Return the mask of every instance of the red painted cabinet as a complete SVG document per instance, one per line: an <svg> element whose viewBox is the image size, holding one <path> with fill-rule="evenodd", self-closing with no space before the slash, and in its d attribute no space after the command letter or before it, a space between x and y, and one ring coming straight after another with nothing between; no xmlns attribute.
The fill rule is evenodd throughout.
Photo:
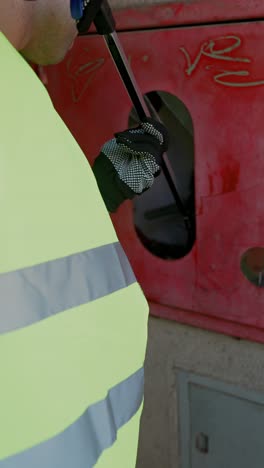
<svg viewBox="0 0 264 468"><path fill-rule="evenodd" d="M112 218L118 235L129 257L139 281L150 303L153 314L242 337L264 341L264 290L262 282L262 261L258 252L252 266L259 262L256 272L258 280L253 284L245 277L241 269L245 253L251 248L264 248L264 21L235 21L228 24L195 25L125 32L120 33L120 38L131 63L141 89L145 93L156 90L174 94L187 107L193 121L196 231L196 241L188 255L178 260L165 260L152 254L143 246L135 232L132 202L126 202ZM108 53L102 38L94 35L78 39L73 49L62 64L48 69L48 88L56 107L82 147L91 163L98 153L101 145L117 131L127 127L131 104ZM227 2L231 10L237 3L250 18L264 13L262 2L251 2L257 6L251 15L243 2ZM217 14L211 20L220 19L218 1Z"/></svg>

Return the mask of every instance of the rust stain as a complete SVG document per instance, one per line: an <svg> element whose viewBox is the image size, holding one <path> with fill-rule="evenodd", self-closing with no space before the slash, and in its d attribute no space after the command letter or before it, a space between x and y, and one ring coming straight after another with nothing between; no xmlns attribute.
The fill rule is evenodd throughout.
<svg viewBox="0 0 264 468"><path fill-rule="evenodd" d="M200 203L198 209L198 213L197 211L198 216L199 216L203 215L204 209L203 205L203 201L201 198Z"/></svg>
<svg viewBox="0 0 264 468"><path fill-rule="evenodd" d="M220 173L222 180L222 193L224 193L231 192L236 190L238 186L240 177L240 165L238 161L232 161L225 165L220 169Z"/></svg>
<svg viewBox="0 0 264 468"><path fill-rule="evenodd" d="M214 188L213 175L209 174L208 176L209 182L209 193L212 194L213 194L214 190Z"/></svg>
<svg viewBox="0 0 264 468"><path fill-rule="evenodd" d="M198 253L197 246L194 246L193 250L192 248L192 253L193 259L195 264L197 265L198 261Z"/></svg>

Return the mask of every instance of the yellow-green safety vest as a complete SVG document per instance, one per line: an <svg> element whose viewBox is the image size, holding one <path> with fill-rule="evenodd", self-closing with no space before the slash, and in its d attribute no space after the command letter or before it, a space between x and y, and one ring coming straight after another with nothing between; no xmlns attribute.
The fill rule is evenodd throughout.
<svg viewBox="0 0 264 468"><path fill-rule="evenodd" d="M143 402L143 368L147 335L148 306L120 244L99 192L92 171L82 151L54 109L46 90L29 66L0 32L0 192L1 214L0 249L0 468L135 468L140 416Z"/></svg>

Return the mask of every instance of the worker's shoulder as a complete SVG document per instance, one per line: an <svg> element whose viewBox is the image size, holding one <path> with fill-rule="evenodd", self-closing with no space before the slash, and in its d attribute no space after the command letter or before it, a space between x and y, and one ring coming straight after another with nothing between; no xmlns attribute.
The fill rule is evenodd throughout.
<svg viewBox="0 0 264 468"><path fill-rule="evenodd" d="M11 101L13 100L17 105L23 105L23 101L28 104L32 105L38 98L38 96L47 99L51 102L47 91L30 65L13 46L4 35L4 34L0 32L0 57L1 62L0 85L0 89L2 108L3 110L5 98L8 102L8 105L12 105Z"/></svg>

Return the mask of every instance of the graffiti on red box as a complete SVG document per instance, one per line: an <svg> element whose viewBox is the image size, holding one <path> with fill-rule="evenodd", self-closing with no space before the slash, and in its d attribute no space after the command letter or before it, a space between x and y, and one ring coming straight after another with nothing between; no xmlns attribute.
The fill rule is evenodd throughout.
<svg viewBox="0 0 264 468"><path fill-rule="evenodd" d="M207 40L200 45L198 52L193 54L185 47L180 47L179 49L185 57L186 63L185 74L190 78L196 73L204 67L206 71L211 72L214 82L223 86L237 88L249 88L264 85L264 78L260 77L255 77L252 71L253 60L247 56L241 56L242 40L239 36L233 35L226 35ZM75 54L70 56L67 62L67 74L71 81L71 89L73 102L79 102L92 82L95 76L106 63L110 59L109 56L96 58L92 56L89 49L83 49L79 54ZM140 59L143 63L148 62L150 57L149 52L143 51ZM133 54L128 55L128 60L133 69Z"/></svg>
<svg viewBox="0 0 264 468"><path fill-rule="evenodd" d="M105 59L102 57L94 59L87 60L87 56L89 57L90 53L89 50L84 49L82 53L78 58L81 62L81 64L77 63L73 61L73 55L69 58L66 64L68 77L71 79L72 85L71 87L72 99L75 103L79 102L85 93L97 72L105 63Z"/></svg>
<svg viewBox="0 0 264 468"><path fill-rule="evenodd" d="M227 35L208 40L202 43L198 52L193 59L185 47L179 47L186 59L187 67L185 71L190 78L196 70L198 70L202 62L203 58L209 59L213 62L225 62L225 66L222 68L219 67L215 68L215 64L205 66L207 71L213 71L213 78L215 82L223 86L244 88L264 85L264 79L253 78L249 70L246 66L251 64L252 60L248 57L244 57L236 56L234 52L238 52L241 47L242 42L240 37L233 35ZM241 68L236 70L228 68L233 64L241 64Z"/></svg>

